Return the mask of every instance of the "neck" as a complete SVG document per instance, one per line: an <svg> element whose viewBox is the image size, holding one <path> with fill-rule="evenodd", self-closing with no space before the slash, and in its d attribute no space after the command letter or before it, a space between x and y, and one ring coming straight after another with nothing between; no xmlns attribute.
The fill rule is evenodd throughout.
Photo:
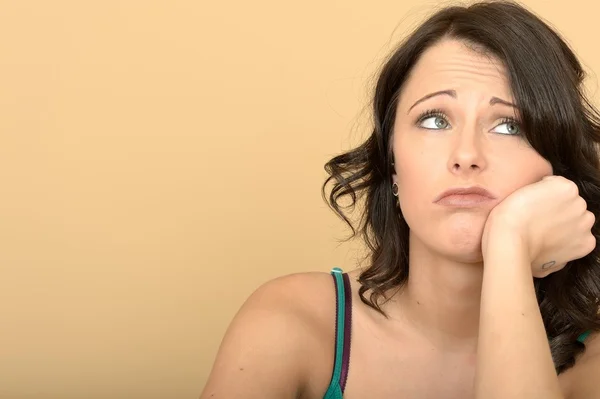
<svg viewBox="0 0 600 399"><path fill-rule="evenodd" d="M482 261L472 263L456 261L435 253L425 246L411 235L409 250L409 277L406 284L393 302L397 304L403 315L415 328L417 333L430 340L435 347L445 350L476 350L478 331L483 269Z"/></svg>

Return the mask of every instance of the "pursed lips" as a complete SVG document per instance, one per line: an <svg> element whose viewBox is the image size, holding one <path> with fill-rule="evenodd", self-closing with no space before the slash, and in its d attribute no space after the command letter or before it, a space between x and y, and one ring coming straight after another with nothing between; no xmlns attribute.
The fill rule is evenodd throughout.
<svg viewBox="0 0 600 399"><path fill-rule="evenodd" d="M487 190L479 186L473 186L469 187L460 187L452 188L443 192L434 199L433 203L445 206L460 207L470 207L488 203L496 199L497 198Z"/></svg>

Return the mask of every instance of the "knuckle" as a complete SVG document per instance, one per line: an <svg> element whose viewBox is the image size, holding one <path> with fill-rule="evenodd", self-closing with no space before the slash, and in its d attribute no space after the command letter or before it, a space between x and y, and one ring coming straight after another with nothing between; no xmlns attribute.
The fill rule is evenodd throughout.
<svg viewBox="0 0 600 399"><path fill-rule="evenodd" d="M595 249L597 244L597 241L595 236L591 234L590 233L584 243L584 249L587 255L587 253L589 253Z"/></svg>
<svg viewBox="0 0 600 399"><path fill-rule="evenodd" d="M582 197L578 197L577 202L577 209L582 212L582 214L586 212L587 210L587 202Z"/></svg>
<svg viewBox="0 0 600 399"><path fill-rule="evenodd" d="M577 184L570 180L566 179L565 178L566 182L567 189L569 193L578 195L579 193L579 189L577 185Z"/></svg>
<svg viewBox="0 0 600 399"><path fill-rule="evenodd" d="M596 219L596 217L594 213L590 211L586 211L586 216L589 227L590 228L595 225Z"/></svg>

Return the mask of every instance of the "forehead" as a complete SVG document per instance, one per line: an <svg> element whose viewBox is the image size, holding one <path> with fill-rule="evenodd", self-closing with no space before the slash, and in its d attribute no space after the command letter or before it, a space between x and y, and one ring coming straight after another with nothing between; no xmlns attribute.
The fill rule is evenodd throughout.
<svg viewBox="0 0 600 399"><path fill-rule="evenodd" d="M473 48L461 41L453 39L445 39L425 50L411 71L406 82L400 99L401 105L425 94L441 90L451 89L456 90L459 100L461 97L461 93L484 98L496 96L511 102L512 96L504 64L495 56Z"/></svg>

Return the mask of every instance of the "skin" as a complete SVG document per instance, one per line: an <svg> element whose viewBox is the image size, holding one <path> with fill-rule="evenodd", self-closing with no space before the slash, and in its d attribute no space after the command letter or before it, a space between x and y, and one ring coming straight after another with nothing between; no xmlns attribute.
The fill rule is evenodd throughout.
<svg viewBox="0 0 600 399"><path fill-rule="evenodd" d="M468 346L474 354L477 342L479 319L479 308L483 270L481 242L484 227L490 212L498 203L519 188L537 181L553 173L551 165L526 143L522 137L505 134L509 127L500 120L507 117L516 118L515 109L504 104L489 105L490 97L496 97L513 104L512 95L501 64L468 49L462 43L455 41L446 41L428 50L416 64L401 96L397 110L393 142L396 173L394 180L399 186L398 198L405 219L410 228L410 277L404 294L389 311L395 313L401 309L404 316L416 322L422 335L435 335L432 339L442 345L448 340L452 345ZM481 185L498 198L482 206L457 210L433 204L433 199L448 188ZM421 113L432 109L442 109L447 116L443 118L433 116L419 123L417 119ZM446 95L435 96L410 107L424 96L445 89L455 90L456 98ZM448 126L444 129L434 129L436 120L443 119Z"/></svg>
<svg viewBox="0 0 600 399"><path fill-rule="evenodd" d="M382 307L390 319L386 319L362 303L358 296L358 270L350 272L353 300L352 348L345 398L492 398L491 393L504 398L599 398L600 394L593 384L600 368L600 341L593 335L586 342L587 349L573 368L555 378L530 278L559 270L565 262L585 255L595 244L589 233L592 221L571 182L559 177L550 177L553 168L518 135L514 135L516 125L503 123L503 118L517 118L514 107L500 103L489 105L492 97L514 102L502 64L453 40L445 40L428 49L414 67L401 94L394 129L393 148L399 204L410 229L410 273L407 285ZM201 398L322 398L330 381L334 352L335 295L331 276L325 273L304 273L275 279L257 290L240 310L228 330ZM476 207L458 209L441 206L433 201L444 189L474 185L484 186L496 198ZM429 109L441 109L446 116L419 119L418 115ZM414 105L426 95L442 90L453 90L453 95L436 95ZM569 237L584 244L566 246Z"/></svg>

